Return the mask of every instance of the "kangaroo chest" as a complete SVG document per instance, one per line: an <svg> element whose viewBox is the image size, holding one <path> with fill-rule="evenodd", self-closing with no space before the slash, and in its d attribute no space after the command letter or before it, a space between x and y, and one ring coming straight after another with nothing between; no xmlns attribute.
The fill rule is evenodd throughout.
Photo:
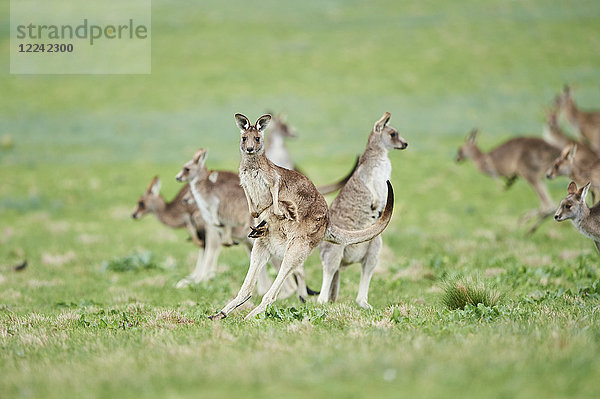
<svg viewBox="0 0 600 399"><path fill-rule="evenodd" d="M253 203L258 209L259 213L260 212L268 207L272 204L272 197L268 180L266 178L262 172L256 169L241 169L239 174L242 187L243 187Z"/></svg>

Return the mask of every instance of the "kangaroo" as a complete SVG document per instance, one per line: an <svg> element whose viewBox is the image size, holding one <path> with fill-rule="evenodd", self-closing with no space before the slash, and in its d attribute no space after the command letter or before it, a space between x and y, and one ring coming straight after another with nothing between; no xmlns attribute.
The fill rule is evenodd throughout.
<svg viewBox="0 0 600 399"><path fill-rule="evenodd" d="M583 168L588 168L594 164L599 158L597 154L588 146L569 137L558 124L558 108L555 107L547 112L547 125L544 130L544 135L549 141L553 145L564 150L566 148L574 145L578 148L574 158L575 162ZM547 178L552 178L556 177L558 172L547 171ZM556 161L553 166L556 170Z"/></svg>
<svg viewBox="0 0 600 399"><path fill-rule="evenodd" d="M541 203L541 210L533 212L539 217L539 222L529 230L529 234L533 233L539 226L540 222L553 213L554 206L544 181L545 174L552 163L560 154L560 150L541 139L524 137L510 139L487 153L482 152L475 143L478 132L475 128L468 136L464 144L459 148L456 161L460 162L466 159L472 159L478 169L483 173L496 178L502 177L506 179L506 184L509 188L519 176L524 178L532 187L538 196ZM526 219L531 218L531 213L527 213Z"/></svg>
<svg viewBox="0 0 600 399"><path fill-rule="evenodd" d="M157 175L150 183L146 190L139 198L135 209L132 215L133 219L140 220L144 215L153 213L159 221L169 227L174 228L185 228L189 231L191 238L194 243L202 248L204 247L204 221L195 203L191 204L186 200L191 194L189 186L186 184L177 194L173 200L167 203L160 194L161 182Z"/></svg>
<svg viewBox="0 0 600 399"><path fill-rule="evenodd" d="M572 181L568 187L568 194L561 202L554 216L555 220L560 222L569 219L581 234L593 240L598 251L600 254L600 202L591 208L588 207L585 201L590 187L589 183L580 189L578 189L576 183Z"/></svg>
<svg viewBox="0 0 600 399"><path fill-rule="evenodd" d="M281 167L299 172L305 175L295 164L285 146L285 140L288 138L296 138L297 134L295 130L290 127L287 122L285 122L281 116L274 116L269 125L269 130L265 140L265 153L268 159L276 165ZM335 192L342 188L347 182L357 166L358 160L351 172L339 181L331 184L317 187L318 191L324 195L330 194Z"/></svg>
<svg viewBox="0 0 600 399"><path fill-rule="evenodd" d="M578 109L572 96L572 92L569 86L565 85L563 91L558 97L557 104L561 110L563 110L569 122L577 128L583 140L587 142L592 149L600 156L600 111L590 112L585 112Z"/></svg>
<svg viewBox="0 0 600 399"><path fill-rule="evenodd" d="M252 216L261 220L257 228L262 226L263 234L255 241L252 249L249 269L245 279L237 295L219 312L211 317L212 320L222 319L250 298L259 272L271 257L282 259L281 267L275 280L259 304L246 317L246 321L265 311L268 305L274 302L286 277L294 270L301 267L311 252L323 239L344 245L350 245L370 240L381 233L389 223L393 210L393 191L389 181L386 206L378 222L362 230L349 231L336 226L330 222L327 204L324 198L309 179L300 173L276 166L265 156L264 143L264 132L271 119L270 115L262 115L253 126L243 114L235 114L235 121L241 133L240 147L241 157L239 172L241 185L245 192L249 210Z"/></svg>
<svg viewBox="0 0 600 399"><path fill-rule="evenodd" d="M283 119L280 115L273 117L269 127L269 134L265 142L265 152L267 157L276 165L288 169L295 170L295 165L285 145L285 140L288 138L296 138L297 134Z"/></svg>
<svg viewBox="0 0 600 399"><path fill-rule="evenodd" d="M409 145L398 133L396 129L388 125L391 115L387 111L381 119L376 122L369 136L366 149L360 158L356 171L331 204L329 212L330 221L336 225L348 229L358 229L372 225L377 219L385 207L386 183L391 177L391 163L388 156L389 150L396 149L403 150ZM382 244L382 239L380 235L362 243L346 246L325 242L319 244L320 255L323 268L323 280L318 302L336 301L339 289L339 279L340 267L347 266L354 263L361 262L362 268L358 294L356 298L357 304L363 308L372 308L368 301L368 291L373 272L378 262Z"/></svg>
<svg viewBox="0 0 600 399"><path fill-rule="evenodd" d="M182 286L211 279L214 275L219 254L222 246L229 246L232 238L239 242L243 243L250 253L253 242L247 235L252 220L247 210L244 192L240 185L239 177L235 173L224 171L209 171L205 165L208 150L200 149L195 154L191 161L187 162L176 176L179 182L190 181L190 189L203 217L206 221L206 240L207 246L203 262L197 266L192 275L181 281L177 286ZM259 276L258 293L263 295L271 283L264 269ZM297 288L291 280L286 282L285 295L289 296ZM273 261L275 269L279 270L279 264Z"/></svg>
<svg viewBox="0 0 600 399"><path fill-rule="evenodd" d="M577 184L582 186L590 182L592 195L592 204L599 197L600 189L600 158L596 158L596 161L590 165L578 161L579 145L573 144L563 149L559 157L555 160L553 165L548 171L547 177L552 178L556 176L568 176Z"/></svg>

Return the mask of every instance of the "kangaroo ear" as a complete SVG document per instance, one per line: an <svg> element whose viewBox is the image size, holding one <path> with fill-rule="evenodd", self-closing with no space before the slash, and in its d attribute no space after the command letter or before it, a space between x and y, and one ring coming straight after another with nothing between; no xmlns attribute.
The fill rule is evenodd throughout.
<svg viewBox="0 0 600 399"><path fill-rule="evenodd" d="M241 114L237 113L236 112L235 117L236 123L239 129L243 131L247 130L251 125L247 117Z"/></svg>
<svg viewBox="0 0 600 399"><path fill-rule="evenodd" d="M197 164L206 162L205 161L207 156L207 150L203 149L199 149L195 154L193 158L193 162Z"/></svg>
<svg viewBox="0 0 600 399"><path fill-rule="evenodd" d="M587 194L588 194L591 184L591 182L588 182L586 185L579 190L579 194L582 202L585 202Z"/></svg>
<svg viewBox="0 0 600 399"><path fill-rule="evenodd" d="M147 192L155 194L157 194L160 192L161 182L158 176L155 176L149 185L147 189Z"/></svg>
<svg viewBox="0 0 600 399"><path fill-rule="evenodd" d="M470 143L475 143L478 133L478 129L474 128L473 128L465 140Z"/></svg>
<svg viewBox="0 0 600 399"><path fill-rule="evenodd" d="M570 149L568 153L568 158L569 162L573 162L575 156L577 151L577 144L574 144Z"/></svg>
<svg viewBox="0 0 600 399"><path fill-rule="evenodd" d="M374 127L374 131L377 132L381 132L385 126L387 126L390 120L391 116L390 112L385 112L383 116L375 123Z"/></svg>
<svg viewBox="0 0 600 399"><path fill-rule="evenodd" d="M255 125L256 129L260 132L263 132L268 126L272 118L270 114L265 114L258 119Z"/></svg>
<svg viewBox="0 0 600 399"><path fill-rule="evenodd" d="M577 186L575 182L571 181L568 187L568 194L574 194L578 192Z"/></svg>

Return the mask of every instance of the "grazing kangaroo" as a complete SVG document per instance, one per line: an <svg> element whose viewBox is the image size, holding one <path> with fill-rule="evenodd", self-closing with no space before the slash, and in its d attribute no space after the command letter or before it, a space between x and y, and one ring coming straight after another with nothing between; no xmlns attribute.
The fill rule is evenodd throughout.
<svg viewBox="0 0 600 399"><path fill-rule="evenodd" d="M150 183L146 190L139 198L135 209L132 215L133 219L139 220L145 215L150 213L154 214L159 221L169 227L174 228L185 228L189 231L191 238L194 243L202 248L204 247L204 221L195 203L191 204L185 200L191 196L190 187L186 184L177 194L173 200L167 203L160 194L161 182L157 175Z"/></svg>
<svg viewBox="0 0 600 399"><path fill-rule="evenodd" d="M571 182L568 187L568 194L561 202L554 216L555 220L560 222L565 220L570 219L575 227L579 230L580 233L593 240L599 253L600 251L600 202L591 208L588 207L585 201L590 187L589 183L579 190L575 182Z"/></svg>
<svg viewBox="0 0 600 399"><path fill-rule="evenodd" d="M329 211L330 221L336 225L348 229L360 229L373 225L384 209L387 187L386 183L391 177L391 163L388 156L388 151L394 149L403 150L408 146L407 142L399 135L396 129L388 125L391 115L387 111L381 119L376 122L369 136L366 149L360 158L357 169L332 203ZM382 238L380 234L371 240L347 246L326 242L319 243L320 255L323 267L323 280L318 302L336 301L338 293L340 268L351 264L360 262L362 266L359 288L356 301L359 306L365 308L372 308L368 301L368 291L373 272L378 262L382 244Z"/></svg>
<svg viewBox="0 0 600 399"><path fill-rule="evenodd" d="M309 254L323 239L345 245L355 244L370 240L381 233L390 221L393 210L393 191L388 181L387 201L382 215L376 223L363 230L355 231L345 230L331 223L326 201L309 179L297 172L276 166L265 156L264 143L264 132L271 119L271 115L262 115L253 126L244 115L236 114L235 119L241 134L240 146L241 156L239 171L240 181L246 195L249 210L253 217L262 220L255 230L261 228L261 236L257 238L252 249L249 269L245 279L236 297L210 319L217 320L225 317L250 298L259 273L271 257L282 259L281 267L274 282L262 299L261 303L246 316L247 320L265 311L267 307L275 301L285 279L296 269L302 267Z"/></svg>
<svg viewBox="0 0 600 399"><path fill-rule="evenodd" d="M209 171L205 164L208 150L200 149L195 154L192 160L186 163L176 177L178 181L189 181L191 191L201 213L206 222L206 250L203 261L190 276L179 282L178 287L211 279L215 275L215 271L221 246L230 246L232 240L243 243L250 253L253 242L247 235L252 221L246 207L246 199L237 174L226 171ZM264 267L259 277L258 293L263 295L271 284ZM286 283L284 295L289 296L297 288L290 278ZM279 270L279 264L274 262L275 269Z"/></svg>
<svg viewBox="0 0 600 399"><path fill-rule="evenodd" d="M496 178L502 177L506 178L506 184L509 188L519 176L524 178L533 188L538 196L541 203L541 209L533 213L539 216L539 221L529 230L529 234L534 232L542 221L554 212L554 205L548 193L544 180L545 174L552 163L560 154L560 150L541 139L523 137L510 139L487 153L482 152L475 143L478 131L474 129L468 136L464 144L459 148L456 161L460 162L466 159L472 159L478 169L483 173ZM530 212L525 218L531 218Z"/></svg>
<svg viewBox="0 0 600 399"><path fill-rule="evenodd" d="M600 158L596 158L595 162L591 164L585 164L578 160L578 155L580 146L576 144L572 144L563 149L559 157L555 160L553 165L548 171L547 177L552 178L558 176L568 176L577 184L582 186L590 182L592 193L592 204L599 197L600 189Z"/></svg>
<svg viewBox="0 0 600 399"><path fill-rule="evenodd" d="M564 111L566 116L570 123L574 125L578 130L582 137L597 154L600 155L600 112L585 112L578 109L572 96L572 92L569 86L565 85L562 93L558 96L557 103L560 109Z"/></svg>

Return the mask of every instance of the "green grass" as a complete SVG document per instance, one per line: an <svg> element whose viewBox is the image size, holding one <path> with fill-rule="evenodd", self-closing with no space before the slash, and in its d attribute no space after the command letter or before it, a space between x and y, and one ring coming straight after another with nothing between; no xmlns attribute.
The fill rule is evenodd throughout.
<svg viewBox="0 0 600 399"><path fill-rule="evenodd" d="M539 202L523 180L505 192L499 183L478 173L472 164L456 165L452 158L469 129L479 126L484 150L513 135L541 135L543 108L567 81L574 86L576 99L585 108L600 108L599 2L593 0L562 3L544 1L374 2L338 1L289 4L275 1L215 3L153 0L151 76L8 76L8 58L0 82L0 139L11 144L0 146L0 397L123 397L349 397L580 398L600 395L600 270L594 245L567 223L546 222L534 236L524 237L528 227L517 220ZM129 218L136 201L154 174L162 176L164 194L170 198L180 187L173 176L198 147L208 147L210 168L236 170L239 159L235 111L255 118L268 109L285 112L300 136L288 144L295 161L319 185L344 175L364 146L373 123L386 111L410 145L406 151L390 153L396 199L394 216L384 235L384 249L369 294L372 311L361 310L354 304L361 268L355 264L342 272L339 302L319 307L313 297L305 306L294 299L280 300L260 319L243 323L244 309L217 324L206 318L226 303L241 285L249 260L241 247L222 250L218 276L213 282L182 290L172 288L195 264L196 250L183 231L169 230L150 217L138 222ZM454 275L477 276L504 295L495 306L469 306L451 312L443 303L443 281ZM318 290L322 278L317 252L306 263L308 285ZM555 202L565 194L568 181L562 178L548 183ZM8 17L0 21L0 50L8 55ZM26 258L30 265L22 272L12 269ZM8 1L0 6L8 16Z"/></svg>

